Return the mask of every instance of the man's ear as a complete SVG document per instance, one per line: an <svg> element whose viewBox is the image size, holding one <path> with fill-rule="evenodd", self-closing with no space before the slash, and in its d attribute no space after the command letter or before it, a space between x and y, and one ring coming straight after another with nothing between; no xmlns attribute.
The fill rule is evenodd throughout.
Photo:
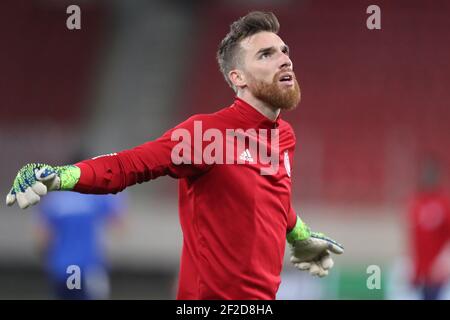
<svg viewBox="0 0 450 320"><path fill-rule="evenodd" d="M236 69L232 69L228 74L229 78L233 85L237 88L241 88L246 86L247 84L246 79L244 73L240 70Z"/></svg>

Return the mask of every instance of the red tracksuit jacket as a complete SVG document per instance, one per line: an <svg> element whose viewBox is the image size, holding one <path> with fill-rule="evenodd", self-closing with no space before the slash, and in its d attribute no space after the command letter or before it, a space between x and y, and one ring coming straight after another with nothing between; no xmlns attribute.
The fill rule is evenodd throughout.
<svg viewBox="0 0 450 320"><path fill-rule="evenodd" d="M295 144L295 137L291 126L279 118L275 121L271 121L243 100L237 98L232 105L212 114L195 115L155 140L129 150L76 163L81 170L81 176L74 190L78 192L99 194L119 192L128 186L147 181L164 175L168 175L179 179L179 216L183 234L183 244L177 299L274 299L279 286L287 232L295 226L296 215L291 205L291 181L290 174ZM199 162L177 164L173 162L172 151L181 140L172 141L172 133L188 133L194 138L201 124L202 133L214 128L225 136L228 129L266 129L270 138L270 129L278 129L279 135L278 169L275 174L262 175L260 169L265 166L253 149L240 154L237 143L233 151L236 158L243 156L246 163L223 164ZM193 142L189 145L192 162L200 147L204 149L212 142L202 140L200 145ZM188 152L179 152L183 159L187 159ZM266 139L269 148L276 140ZM259 135L252 138L265 142ZM225 142L222 151L226 153Z"/></svg>
<svg viewBox="0 0 450 320"><path fill-rule="evenodd" d="M414 267L412 281L415 284L422 284L433 285L445 283L448 279L448 271L444 271L443 274L433 274L432 270L437 258L442 252L446 248L446 244L450 242L450 202L443 192L439 191L433 192L422 192L417 194L412 201L409 213L411 251Z"/></svg>

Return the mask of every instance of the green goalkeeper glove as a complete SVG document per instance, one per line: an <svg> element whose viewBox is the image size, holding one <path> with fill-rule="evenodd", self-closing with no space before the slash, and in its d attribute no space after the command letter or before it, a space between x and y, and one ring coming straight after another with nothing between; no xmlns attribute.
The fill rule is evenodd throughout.
<svg viewBox="0 0 450 320"><path fill-rule="evenodd" d="M334 263L330 253L341 254L345 251L342 245L320 233L310 231L309 227L298 217L295 227L287 234L287 240L291 249L291 261L299 270L309 271L310 275L322 277L327 276Z"/></svg>
<svg viewBox="0 0 450 320"><path fill-rule="evenodd" d="M80 169L74 165L53 167L45 164L33 163L26 165L20 169L13 183L13 186L8 194L6 198L6 204L9 206L13 205L16 201L21 209L25 209L31 205L34 205L40 201L40 197L46 195L47 191L60 190L72 190L78 181L80 176Z"/></svg>

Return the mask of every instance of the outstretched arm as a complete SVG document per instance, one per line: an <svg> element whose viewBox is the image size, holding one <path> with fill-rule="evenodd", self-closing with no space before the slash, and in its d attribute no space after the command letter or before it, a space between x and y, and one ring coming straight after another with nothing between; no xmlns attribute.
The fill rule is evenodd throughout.
<svg viewBox="0 0 450 320"><path fill-rule="evenodd" d="M34 163L29 164L20 169L15 179L12 187L6 198L7 205L12 205L17 201L20 208L24 209L39 202L41 197L49 191L59 190L74 191L82 193L98 194L117 193L129 186L151 180L163 175L169 175L176 178L197 175L207 170L209 166L205 164L192 164L188 161L181 163L173 162L173 148L181 142L172 138L172 132L178 129L192 132L194 117L192 117L180 125L168 131L164 135L157 139L129 150L82 161L73 165L61 166L52 166L44 164ZM181 141L189 146L185 149L192 151L189 141ZM192 158L192 155L183 154L184 157Z"/></svg>

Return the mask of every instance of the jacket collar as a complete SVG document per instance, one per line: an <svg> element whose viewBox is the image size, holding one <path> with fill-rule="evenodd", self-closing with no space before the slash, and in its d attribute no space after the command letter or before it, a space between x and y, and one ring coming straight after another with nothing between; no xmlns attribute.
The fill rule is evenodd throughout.
<svg viewBox="0 0 450 320"><path fill-rule="evenodd" d="M280 115L274 121L268 118L260 112L254 107L245 101L240 98L236 97L233 105L239 113L240 113L250 122L253 127L258 128L262 128L273 129L278 128L281 120Z"/></svg>

